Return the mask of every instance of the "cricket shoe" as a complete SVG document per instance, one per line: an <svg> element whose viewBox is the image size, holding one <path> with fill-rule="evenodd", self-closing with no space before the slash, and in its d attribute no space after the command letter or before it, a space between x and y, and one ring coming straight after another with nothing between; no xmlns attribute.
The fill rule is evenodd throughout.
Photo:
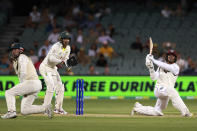
<svg viewBox="0 0 197 131"><path fill-rule="evenodd" d="M135 106L136 108L142 106L139 102L137 102L134 104L134 108Z"/></svg>
<svg viewBox="0 0 197 131"><path fill-rule="evenodd" d="M156 109L155 110L157 114L156 116L163 116L164 114L160 111Z"/></svg>
<svg viewBox="0 0 197 131"><path fill-rule="evenodd" d="M11 112L9 111L4 115L0 117L3 119L7 119L16 118L17 116L15 111Z"/></svg>
<svg viewBox="0 0 197 131"><path fill-rule="evenodd" d="M192 117L193 115L193 113L187 113L189 114L185 114L184 117Z"/></svg>
<svg viewBox="0 0 197 131"><path fill-rule="evenodd" d="M56 114L67 115L69 113L64 110L62 108L61 110L55 109L54 112Z"/></svg>
<svg viewBox="0 0 197 131"><path fill-rule="evenodd" d="M141 106L143 106L138 102L137 101L134 105L134 106L131 112L131 115L132 117L135 113L136 112L135 109Z"/></svg>
<svg viewBox="0 0 197 131"><path fill-rule="evenodd" d="M53 116L52 105L50 104L46 106L45 110L45 114L50 118L54 117Z"/></svg>
<svg viewBox="0 0 197 131"><path fill-rule="evenodd" d="M131 112L131 116L133 116L135 114L135 110L133 109Z"/></svg>

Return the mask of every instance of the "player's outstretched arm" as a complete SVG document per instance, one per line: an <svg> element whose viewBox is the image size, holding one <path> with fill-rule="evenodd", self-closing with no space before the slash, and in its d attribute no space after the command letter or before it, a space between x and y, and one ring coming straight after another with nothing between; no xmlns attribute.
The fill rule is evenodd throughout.
<svg viewBox="0 0 197 131"><path fill-rule="evenodd" d="M174 75L178 75L179 73L179 66L175 64L168 64L154 59L154 57L150 55L149 58L151 61L159 67L160 67L165 70L172 72Z"/></svg>

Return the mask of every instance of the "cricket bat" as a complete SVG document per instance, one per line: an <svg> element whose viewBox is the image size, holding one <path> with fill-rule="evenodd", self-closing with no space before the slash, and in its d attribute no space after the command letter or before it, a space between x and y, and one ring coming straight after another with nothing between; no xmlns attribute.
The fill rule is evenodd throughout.
<svg viewBox="0 0 197 131"><path fill-rule="evenodd" d="M153 46L152 38L150 36L149 40L150 44L150 50L149 54L152 54Z"/></svg>

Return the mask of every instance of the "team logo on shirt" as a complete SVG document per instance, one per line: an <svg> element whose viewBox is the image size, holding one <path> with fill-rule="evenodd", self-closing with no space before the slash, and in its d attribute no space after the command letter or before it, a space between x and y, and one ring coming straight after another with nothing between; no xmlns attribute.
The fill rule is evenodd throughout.
<svg viewBox="0 0 197 131"><path fill-rule="evenodd" d="M63 52L61 51L57 54L60 56L66 54L64 55L68 54L68 51Z"/></svg>

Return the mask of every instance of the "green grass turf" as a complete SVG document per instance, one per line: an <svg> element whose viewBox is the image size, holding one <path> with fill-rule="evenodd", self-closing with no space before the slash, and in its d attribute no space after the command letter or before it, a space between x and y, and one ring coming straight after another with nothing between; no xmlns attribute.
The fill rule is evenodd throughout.
<svg viewBox="0 0 197 131"><path fill-rule="evenodd" d="M139 115L132 117L112 117L113 115L119 115L128 116L136 100L90 100L85 100L85 114L100 114L100 116L104 114L111 114L112 116L104 117L98 117L99 115L95 116L87 116L77 117L73 115L69 116L56 116L52 119L47 118L49 117L39 115L19 116L15 119L6 120L0 119L0 131L58 131L62 130L67 131L104 131L102 130L109 131L128 131L126 130L135 131L187 131L197 131L197 107L196 100L184 100L189 109L194 113L194 117L190 118L180 117L180 113L172 107L170 102L168 107L164 112L165 116L161 117L139 116ZM75 100L71 99L64 99L64 109L70 113L68 114L75 114ZM0 99L0 114L5 113L7 109L5 99ZM154 105L156 100L137 100L141 103L145 105ZM17 111L20 112L20 100L17 100ZM35 104L41 104L43 100L37 99Z"/></svg>

